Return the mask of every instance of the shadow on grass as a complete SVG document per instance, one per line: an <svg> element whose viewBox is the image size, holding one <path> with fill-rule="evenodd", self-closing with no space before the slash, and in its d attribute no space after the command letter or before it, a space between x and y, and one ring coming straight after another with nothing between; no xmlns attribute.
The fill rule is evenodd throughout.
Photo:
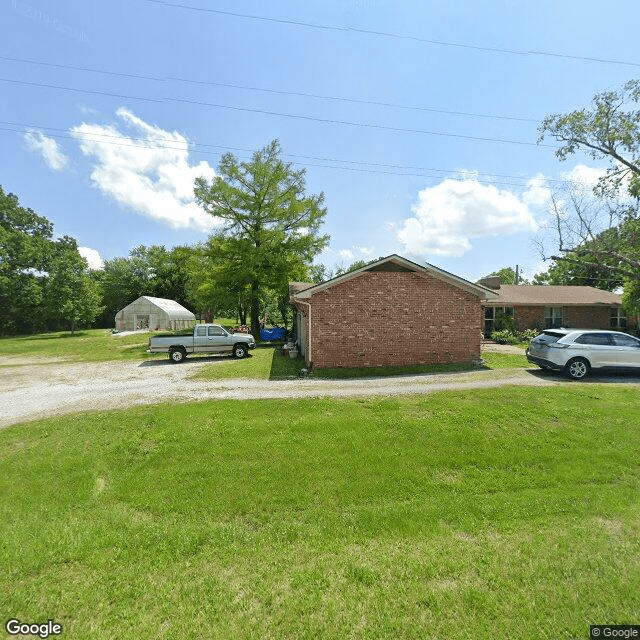
<svg viewBox="0 0 640 640"><path fill-rule="evenodd" d="M341 379L358 378L365 379L369 378L392 377L424 375L430 375L442 373L461 373L475 371L489 370L491 367L483 366L478 366L471 364L443 364L439 365L391 366L356 368L346 368L324 369L314 371L313 376L317 378L328 379Z"/></svg>
<svg viewBox="0 0 640 640"><path fill-rule="evenodd" d="M176 366L192 364L209 364L226 362L231 361L238 361L231 355L190 355L180 363L174 363L169 359L167 355L159 354L145 354L151 358L139 364L139 367L163 366L167 365ZM245 358L248 359L252 358L251 353ZM161 357L153 357L161 355L163 356Z"/></svg>
<svg viewBox="0 0 640 640"><path fill-rule="evenodd" d="M18 339L39 341L46 340L54 340L84 337L88 335L86 331L77 331L72 334L69 332L63 332L59 333L57 332L49 334L24 335L14 336L3 336L3 338L10 339Z"/></svg>
<svg viewBox="0 0 640 640"><path fill-rule="evenodd" d="M300 372L305 366L305 362L303 357L292 358L284 354L283 350L277 346L274 346L271 358L268 380L275 380L289 379L299 377Z"/></svg>
<svg viewBox="0 0 640 640"><path fill-rule="evenodd" d="M537 368L527 368L526 371L533 376L540 379L551 380L556 380L562 382L570 382L576 384L609 384L613 383L618 384L640 384L640 373L633 370L622 370L591 371L585 378L578 380L574 380L562 371L545 370Z"/></svg>

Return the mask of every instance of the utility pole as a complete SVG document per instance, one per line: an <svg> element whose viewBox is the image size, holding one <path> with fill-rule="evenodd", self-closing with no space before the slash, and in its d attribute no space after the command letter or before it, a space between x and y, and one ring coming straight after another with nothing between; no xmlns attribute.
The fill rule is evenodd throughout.
<svg viewBox="0 0 640 640"><path fill-rule="evenodd" d="M516 265L515 274L515 285L518 285L519 281L519 265Z"/></svg>

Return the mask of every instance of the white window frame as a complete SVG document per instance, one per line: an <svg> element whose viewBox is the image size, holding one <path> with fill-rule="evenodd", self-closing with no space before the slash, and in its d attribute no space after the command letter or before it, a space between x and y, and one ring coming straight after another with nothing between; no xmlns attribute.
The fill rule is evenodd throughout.
<svg viewBox="0 0 640 640"><path fill-rule="evenodd" d="M545 307L545 325L547 328L552 327L562 326L563 322L563 307Z"/></svg>
<svg viewBox="0 0 640 640"><path fill-rule="evenodd" d="M610 328L615 329L626 329L627 325L627 318L622 307L612 307L610 314Z"/></svg>

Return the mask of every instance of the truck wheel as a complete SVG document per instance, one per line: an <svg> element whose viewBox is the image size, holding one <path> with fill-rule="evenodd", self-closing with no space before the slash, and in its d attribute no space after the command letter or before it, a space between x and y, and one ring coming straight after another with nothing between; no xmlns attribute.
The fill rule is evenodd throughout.
<svg viewBox="0 0 640 640"><path fill-rule="evenodd" d="M233 348L233 356L238 359L244 358L248 355L248 351L247 347L243 344L236 344Z"/></svg>
<svg viewBox="0 0 640 640"><path fill-rule="evenodd" d="M170 349L169 354L169 358L172 363L180 363L184 361L186 357L186 351L182 348L177 348L173 349Z"/></svg>
<svg viewBox="0 0 640 640"><path fill-rule="evenodd" d="M590 367L589 362L583 358L577 357L572 359L566 364L565 369L567 374L570 378L578 380L583 378L589 373Z"/></svg>

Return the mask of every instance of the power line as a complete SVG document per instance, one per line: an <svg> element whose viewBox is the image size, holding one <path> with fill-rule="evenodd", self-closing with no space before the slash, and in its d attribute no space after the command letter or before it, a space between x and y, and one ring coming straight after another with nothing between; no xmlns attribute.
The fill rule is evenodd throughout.
<svg viewBox="0 0 640 640"><path fill-rule="evenodd" d="M438 176L421 173L386 171L355 167L308 163L306 162L292 161L292 163L305 168L311 167L316 168L322 168L355 172L379 175L386 175L411 177L436 178L440 176ZM152 146L141 144L128 144L112 141L96 140L88 137L78 138L74 136L57 134L50 134L51 137L61 139L85 140L91 142L98 142L115 146L141 148L158 149L179 149L181 148L155 144ZM526 183L503 182L501 181L487 180L476 178L475 181L484 184L514 187L527 187ZM214 152L196 149L192 149L192 152L207 155L219 155ZM0 127L0 131L5 131L21 133L26 133L22 130ZM242 160L250 160L248 156L238 158ZM287 154L282 154L286 157L292 157Z"/></svg>
<svg viewBox="0 0 640 640"><path fill-rule="evenodd" d="M558 148L554 145L485 136L477 136L410 128L396 127L387 125L323 118L301 114L296 114L246 107L207 102L190 99L172 98L155 99L146 97L125 95L93 90L4 78L0 78L0 82L10 83L31 86L89 94L107 96L158 103L165 102L174 102L204 106L233 111L252 113L323 123L328 124L389 131L399 133L408 133L486 142L491 142L524 146Z"/></svg>
<svg viewBox="0 0 640 640"><path fill-rule="evenodd" d="M24 133L35 130L42 130L62 133L48 133L52 137L62 139L72 139L78 141L100 142L117 146L145 148L153 149L158 148L183 151L188 148L184 145L175 146L163 144L143 138L124 137L117 135L93 132L82 133L81 137L77 135L68 135L68 129L43 126L38 124L30 124L5 121L0 121L0 123L9 127L0 127L0 130ZM370 173L378 173L390 175L425 177L440 177L423 173L406 173L412 171L429 172L459 176L460 170L392 164L295 154L282 154L286 157L323 162L359 165L355 167L348 167L332 165L323 165L295 162L296 164L323 168L344 169ZM520 176L479 172L474 178L479 182L490 184L499 184L513 186L528 186L531 178ZM206 143L197 143L191 142L191 151L202 154L220 155L220 152L202 150L193 147L238 151L252 153L253 149ZM480 179L476 176L484 176L514 180L527 181L516 183ZM566 184L568 181L545 178L546 182ZM176 142L174 138L164 138L158 137L157 141ZM384 171L380 169L397 169L403 172ZM127 142L141 143L139 144L128 144Z"/></svg>
<svg viewBox="0 0 640 640"><path fill-rule="evenodd" d="M411 35L352 27L333 25L247 14L217 9L199 7L175 3L164 0L145 0L146 2L158 5L185 10L204 13L209 13L239 18L282 24L292 26L347 33L356 33L375 36L412 41L433 45L521 56L542 56L598 63L640 67L640 63L614 59L609 59L575 55L554 52L531 50L520 50L476 45L465 43L429 39Z"/></svg>
<svg viewBox="0 0 640 640"><path fill-rule="evenodd" d="M0 56L0 60L92 73L102 74L111 76L147 80L157 82L175 81L192 84L236 89L280 95L303 97L332 101L379 106L408 110L447 114L457 116L529 122L538 123L539 119L512 116L460 111L415 105L406 105L397 103L340 96L323 95L307 92L285 90L238 84L199 80L171 76L161 77L144 74L132 74L66 64L62 64L5 56Z"/></svg>

